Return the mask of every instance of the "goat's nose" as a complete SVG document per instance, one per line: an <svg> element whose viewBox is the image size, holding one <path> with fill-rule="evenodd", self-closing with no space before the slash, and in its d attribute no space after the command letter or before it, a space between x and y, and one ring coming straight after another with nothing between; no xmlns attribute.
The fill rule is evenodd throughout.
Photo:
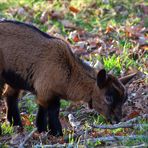
<svg viewBox="0 0 148 148"><path fill-rule="evenodd" d="M116 124L120 122L121 119L120 118L115 116L114 121L115 119Z"/></svg>
<svg viewBox="0 0 148 148"><path fill-rule="evenodd" d="M119 123L121 121L122 117L122 111L119 109L114 112L114 116L113 120L117 123Z"/></svg>
<svg viewBox="0 0 148 148"><path fill-rule="evenodd" d="M110 116L106 118L109 123L112 124L116 124L120 122L121 120L121 116L118 115L117 117L115 114L114 114L110 115Z"/></svg>
<svg viewBox="0 0 148 148"><path fill-rule="evenodd" d="M118 114L114 114L114 120L117 124L118 123L121 121L122 117L122 113Z"/></svg>

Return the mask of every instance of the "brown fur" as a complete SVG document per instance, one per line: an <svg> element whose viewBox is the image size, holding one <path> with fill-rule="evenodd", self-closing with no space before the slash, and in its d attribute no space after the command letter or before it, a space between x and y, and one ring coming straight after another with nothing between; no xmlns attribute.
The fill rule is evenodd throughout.
<svg viewBox="0 0 148 148"><path fill-rule="evenodd" d="M104 115L108 117L110 116L110 108L106 101L106 92L113 87L121 94L116 103L121 102L124 96L125 88L118 79L110 75L107 75L107 78L103 88L99 88L97 84L97 73L94 69L87 65L72 53L70 48L68 44L64 41L60 39L52 37L47 37L40 32L33 28L25 25L9 21L0 22L0 74L1 72L0 80L4 79L5 83L9 84L12 88L17 89L22 89L30 91L34 93L37 97L37 102L42 106L47 107L51 100L56 96L69 100L76 101L82 100L86 102L92 101L93 108ZM120 103L120 108L121 110L122 103Z"/></svg>

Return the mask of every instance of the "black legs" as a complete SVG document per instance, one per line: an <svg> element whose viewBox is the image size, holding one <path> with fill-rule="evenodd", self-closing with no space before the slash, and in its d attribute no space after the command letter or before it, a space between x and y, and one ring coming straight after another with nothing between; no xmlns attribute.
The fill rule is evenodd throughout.
<svg viewBox="0 0 148 148"><path fill-rule="evenodd" d="M36 119L36 125L39 132L47 131L47 127L48 127L49 133L52 135L57 136L61 136L63 135L62 131L62 127L59 119L60 103L60 99L57 97L52 98L52 101L49 102L48 108L43 108L43 107L39 105L38 111ZM18 104L18 100L19 90L13 88L8 85L5 90L3 94L4 99L5 97L7 112L7 119L10 123L10 124L14 125L18 125L22 127L22 124L19 111Z"/></svg>
<svg viewBox="0 0 148 148"><path fill-rule="evenodd" d="M36 121L36 125L39 132L42 132L47 131L47 109L46 109L39 105L37 116Z"/></svg>
<svg viewBox="0 0 148 148"><path fill-rule="evenodd" d="M60 102L60 99L58 98L54 98L49 104L48 109L44 109L43 107L39 106L39 110L38 111L36 123L38 131L40 132L47 131L47 123L48 125L49 133L52 135L57 136L61 136L63 135L62 131L62 127L60 122L59 119Z"/></svg>
<svg viewBox="0 0 148 148"><path fill-rule="evenodd" d="M60 99L58 98L53 98L55 99L51 102L50 103L48 109L48 127L50 131L50 135L51 134L55 136L61 136L63 135L62 131L62 127L59 119L60 103Z"/></svg>
<svg viewBox="0 0 148 148"><path fill-rule="evenodd" d="M18 105L18 100L19 90L16 90L12 88L9 86L6 88L5 94L4 92L4 97L6 102L7 114L7 119L10 123L10 124L22 126L20 115Z"/></svg>
<svg viewBox="0 0 148 148"><path fill-rule="evenodd" d="M7 104L7 118L11 125L12 123L14 126L17 125L22 126L20 115L18 107L18 102L17 98L9 97L8 97L6 102Z"/></svg>
<svg viewBox="0 0 148 148"><path fill-rule="evenodd" d="M1 77L0 75L0 98L1 100L3 91L4 87L4 83L5 84L2 78Z"/></svg>

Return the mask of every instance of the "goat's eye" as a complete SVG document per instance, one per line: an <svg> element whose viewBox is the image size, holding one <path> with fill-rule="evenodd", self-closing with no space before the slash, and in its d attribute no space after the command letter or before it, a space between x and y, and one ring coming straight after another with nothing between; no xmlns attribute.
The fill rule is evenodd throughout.
<svg viewBox="0 0 148 148"><path fill-rule="evenodd" d="M113 102L113 97L111 96L106 96L106 100L107 104L112 104Z"/></svg>

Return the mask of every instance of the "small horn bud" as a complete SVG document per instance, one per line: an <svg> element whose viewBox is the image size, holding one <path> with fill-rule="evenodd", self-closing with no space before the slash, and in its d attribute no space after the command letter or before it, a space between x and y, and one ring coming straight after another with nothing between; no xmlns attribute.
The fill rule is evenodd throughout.
<svg viewBox="0 0 148 148"><path fill-rule="evenodd" d="M132 73L134 74L130 74L119 79L125 86L137 73Z"/></svg>

